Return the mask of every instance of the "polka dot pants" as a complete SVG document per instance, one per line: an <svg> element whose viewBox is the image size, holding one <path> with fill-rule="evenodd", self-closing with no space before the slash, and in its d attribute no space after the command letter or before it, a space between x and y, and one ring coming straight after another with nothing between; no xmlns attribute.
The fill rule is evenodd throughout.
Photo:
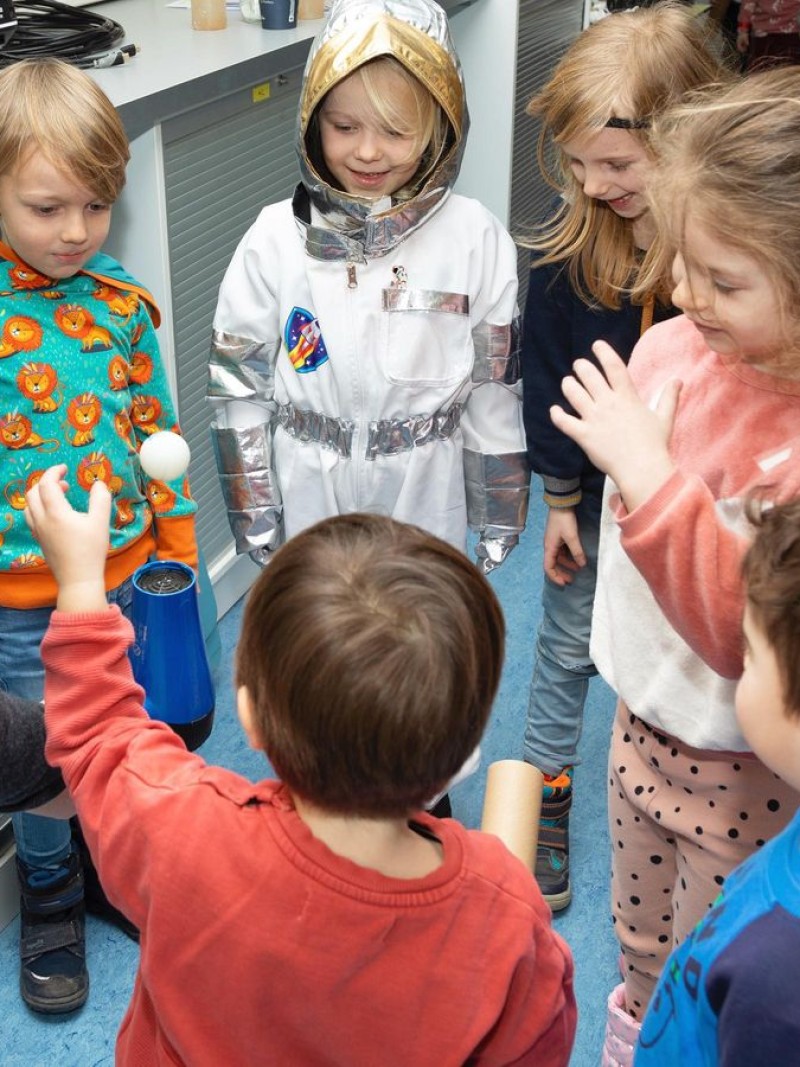
<svg viewBox="0 0 800 1067"><path fill-rule="evenodd" d="M635 1018L642 1018L664 962L674 946L681 943L715 901L727 873L787 825L800 803L800 796L753 756L696 750L648 726L619 702L613 731L609 765L609 823L612 846L612 915L623 956L627 1008Z"/></svg>

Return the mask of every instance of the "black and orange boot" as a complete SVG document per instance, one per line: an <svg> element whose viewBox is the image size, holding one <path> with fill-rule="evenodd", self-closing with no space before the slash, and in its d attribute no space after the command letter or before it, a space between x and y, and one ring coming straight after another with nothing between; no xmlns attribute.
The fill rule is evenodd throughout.
<svg viewBox="0 0 800 1067"><path fill-rule="evenodd" d="M573 766L565 767L557 776L544 775L543 797L540 817L535 876L543 897L554 913L567 907L571 899L571 890L569 866L569 816L572 800L572 788Z"/></svg>

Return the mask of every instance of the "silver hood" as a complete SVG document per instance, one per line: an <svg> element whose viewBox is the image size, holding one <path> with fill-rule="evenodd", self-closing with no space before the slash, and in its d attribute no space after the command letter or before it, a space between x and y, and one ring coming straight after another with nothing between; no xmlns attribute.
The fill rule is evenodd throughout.
<svg viewBox="0 0 800 1067"><path fill-rule="evenodd" d="M312 45L306 66L298 116L296 142L302 181L294 202L295 216L304 230L308 255L321 259L344 259L355 262L386 254L438 209L458 176L469 123L463 77L443 9L432 0L334 0L327 22ZM395 58L429 90L446 115L452 132L443 152L422 177L419 188L381 213L372 214L373 200L350 195L335 188L317 171L308 151L307 136L313 115L327 93L360 66L383 55ZM324 226L311 226L309 200L325 219Z"/></svg>

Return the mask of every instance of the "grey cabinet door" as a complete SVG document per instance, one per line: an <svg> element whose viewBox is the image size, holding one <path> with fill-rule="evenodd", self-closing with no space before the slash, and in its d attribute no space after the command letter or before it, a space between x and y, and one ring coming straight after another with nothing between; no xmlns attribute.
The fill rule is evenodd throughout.
<svg viewBox="0 0 800 1067"><path fill-rule="evenodd" d="M193 494L198 503L197 530L199 543L209 567L233 542L219 486L209 432L210 410L205 400L211 328L220 282L239 241L264 205L290 197L299 179L294 146L295 121L302 74L301 66L164 122L162 128L167 229L171 279L178 407L181 426L192 450L191 481Z"/></svg>
<svg viewBox="0 0 800 1067"><path fill-rule="evenodd" d="M553 190L541 179L536 158L536 143L538 135L538 123L525 113L526 106L533 95L546 81L561 56L582 29L584 12L584 0L520 0L511 193L510 226L513 237L518 238L542 217L554 195ZM522 248L519 254L520 303L524 305L530 254Z"/></svg>

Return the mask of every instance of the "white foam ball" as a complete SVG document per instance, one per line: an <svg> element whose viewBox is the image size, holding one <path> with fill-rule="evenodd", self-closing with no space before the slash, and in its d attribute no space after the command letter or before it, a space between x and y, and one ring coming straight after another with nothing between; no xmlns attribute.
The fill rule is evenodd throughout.
<svg viewBox="0 0 800 1067"><path fill-rule="evenodd" d="M182 477L188 467L190 459L190 449L184 437L170 431L158 431L147 438L141 446L139 456L142 468L149 477L161 481L170 481Z"/></svg>

